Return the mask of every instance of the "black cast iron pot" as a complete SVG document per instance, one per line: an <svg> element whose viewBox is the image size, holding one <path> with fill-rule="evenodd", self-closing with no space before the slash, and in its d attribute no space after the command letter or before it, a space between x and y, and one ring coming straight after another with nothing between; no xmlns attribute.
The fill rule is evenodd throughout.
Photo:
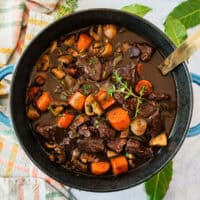
<svg viewBox="0 0 200 200"><path fill-rule="evenodd" d="M151 42L166 56L170 54L174 50L174 46L172 44L160 30L147 21L139 17L120 11L108 9L95 9L74 13L55 22L42 31L29 45L21 57L16 67L13 77L11 92L11 98L10 102L12 121L16 134L21 145L31 160L44 172L51 177L64 184L76 188L89 191L106 192L120 190L135 186L136 185L143 182L152 176L164 167L175 155L183 142L188 131L192 113L192 105L193 99L190 76L186 66L184 63L173 72L172 73L176 84L177 100L177 112L176 119L170 134L168 146L162 149L156 154L154 158L140 167L125 174L116 177L111 175L100 176L84 175L77 175L64 169L49 161L48 157L35 137L34 134L29 125L29 121L26 116L25 102L26 88L29 81L30 75L35 62L43 52L50 44L50 42L71 31L94 24L103 24L112 23L126 27L132 31L137 33Z"/></svg>

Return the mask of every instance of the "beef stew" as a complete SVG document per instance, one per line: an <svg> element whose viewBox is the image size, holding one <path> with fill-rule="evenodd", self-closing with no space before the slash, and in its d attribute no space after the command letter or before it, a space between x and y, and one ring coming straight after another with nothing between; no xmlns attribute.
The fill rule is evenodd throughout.
<svg viewBox="0 0 200 200"><path fill-rule="evenodd" d="M155 67L164 59L160 52L150 43L143 38L132 32L124 28L111 24L87 27L73 32L61 37L57 40L52 42L50 46L41 56L36 63L31 76L29 85L27 89L27 116L30 120L30 124L48 155L50 160L67 169L73 170L78 173L91 173L95 175L101 175L111 172L115 175L127 172L128 170L139 166L153 157L160 148L167 145L167 140L175 118L176 112L176 91L172 75L163 76Z"/></svg>

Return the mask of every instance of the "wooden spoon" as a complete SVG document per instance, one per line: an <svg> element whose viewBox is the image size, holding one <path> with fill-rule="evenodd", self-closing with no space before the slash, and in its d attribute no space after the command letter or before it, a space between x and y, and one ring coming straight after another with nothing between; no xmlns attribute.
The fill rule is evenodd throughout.
<svg viewBox="0 0 200 200"><path fill-rule="evenodd" d="M184 41L186 42L184 42L169 55L158 67L163 75L165 75L167 74L175 68L181 63L186 60L196 51L200 48L200 29L199 29L195 32Z"/></svg>

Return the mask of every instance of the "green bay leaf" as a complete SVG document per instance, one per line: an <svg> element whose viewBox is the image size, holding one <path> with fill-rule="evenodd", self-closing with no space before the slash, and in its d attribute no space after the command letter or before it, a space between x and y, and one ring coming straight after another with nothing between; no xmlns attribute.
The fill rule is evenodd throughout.
<svg viewBox="0 0 200 200"><path fill-rule="evenodd" d="M149 200L162 200L166 194L168 190L170 182L172 178L173 168L172 161L170 161L166 167L158 173L155 175L145 183L145 189L147 194L149 198Z"/></svg>
<svg viewBox="0 0 200 200"><path fill-rule="evenodd" d="M153 10L149 7L144 5L138 4L130 4L132 5L128 5L121 8L121 10L134 14L135 14L142 17L150 11Z"/></svg>
<svg viewBox="0 0 200 200"><path fill-rule="evenodd" d="M174 18L170 16L169 16L166 21L164 25L165 27L165 32L167 35L173 42L176 46L179 46L187 37L187 32L185 27L179 20Z"/></svg>
<svg viewBox="0 0 200 200"><path fill-rule="evenodd" d="M183 2L173 9L171 13L167 16L170 16L177 19L181 21L181 22L186 28L190 28L195 26L196 25L200 24L200 0L188 0Z"/></svg>

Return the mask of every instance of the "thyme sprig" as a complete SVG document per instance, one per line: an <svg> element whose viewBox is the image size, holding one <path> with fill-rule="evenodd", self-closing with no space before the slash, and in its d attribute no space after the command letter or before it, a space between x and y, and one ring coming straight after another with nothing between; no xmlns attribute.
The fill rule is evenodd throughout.
<svg viewBox="0 0 200 200"><path fill-rule="evenodd" d="M107 89L107 93L111 96L113 96L114 93L122 93L126 96L123 98L128 99L129 97L133 97L136 98L137 104L136 103L135 117L137 117L140 111L140 106L143 101L143 96L145 91L145 87L143 86L140 91L139 96L134 93L132 88L131 86L129 87L127 82L123 80L122 76L116 71L113 74L113 78L116 85L111 85L113 86ZM118 85L118 87L115 86Z"/></svg>
<svg viewBox="0 0 200 200"><path fill-rule="evenodd" d="M143 87L141 88L139 97L137 98L137 102L135 114L135 117L137 117L140 111L140 109L139 108L142 102L142 98L144 94L145 90L145 86L141 86Z"/></svg>
<svg viewBox="0 0 200 200"><path fill-rule="evenodd" d="M128 83L125 81L123 81L123 79L120 74L116 71L115 71L113 75L113 76L115 83L119 85L118 93L119 92L120 92L126 95L125 96L124 98L127 99L132 96L133 97L138 98L139 96L134 93L132 87L130 87L132 86L128 87Z"/></svg>

